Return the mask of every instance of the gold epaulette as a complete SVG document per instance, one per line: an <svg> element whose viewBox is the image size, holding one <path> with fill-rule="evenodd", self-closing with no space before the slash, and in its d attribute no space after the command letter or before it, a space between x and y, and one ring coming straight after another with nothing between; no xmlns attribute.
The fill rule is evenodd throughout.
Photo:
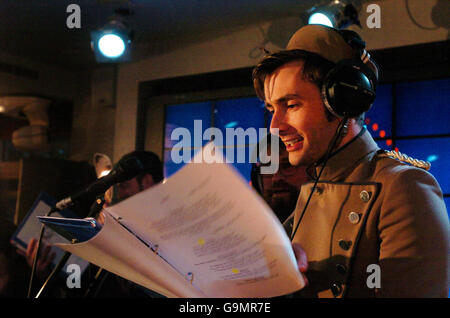
<svg viewBox="0 0 450 318"><path fill-rule="evenodd" d="M416 167L428 170L432 167L430 162L412 158L400 152L394 150L390 151L385 150L379 154L383 157L389 157L393 159L399 160L399 161L407 163Z"/></svg>

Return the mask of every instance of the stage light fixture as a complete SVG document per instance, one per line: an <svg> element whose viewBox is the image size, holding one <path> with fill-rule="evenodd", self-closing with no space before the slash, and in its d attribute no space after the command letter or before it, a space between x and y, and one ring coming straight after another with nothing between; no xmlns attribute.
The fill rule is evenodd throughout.
<svg viewBox="0 0 450 318"><path fill-rule="evenodd" d="M320 12L316 12L316 13L311 14L308 21L308 24L319 24L331 27L333 27L333 23L331 19L325 14Z"/></svg>
<svg viewBox="0 0 450 318"><path fill-rule="evenodd" d="M361 27L358 17L358 10L360 6L360 3L356 1L335 0L323 5L311 8L309 11L308 24L320 24L339 29L343 29L353 24L357 25Z"/></svg>
<svg viewBox="0 0 450 318"><path fill-rule="evenodd" d="M105 56L109 58L116 58L121 56L124 52L126 48L125 41L123 38L115 34L106 34L102 35L98 42L98 46L101 53Z"/></svg>
<svg viewBox="0 0 450 318"><path fill-rule="evenodd" d="M132 37L132 33L125 23L120 17L115 17L102 28L91 32L91 46L97 62L105 63L110 62L119 62L128 61L130 58L130 54Z"/></svg>

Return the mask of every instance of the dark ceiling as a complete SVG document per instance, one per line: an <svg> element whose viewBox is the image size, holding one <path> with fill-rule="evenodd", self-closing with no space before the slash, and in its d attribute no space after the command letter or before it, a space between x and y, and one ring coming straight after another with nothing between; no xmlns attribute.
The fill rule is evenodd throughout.
<svg viewBox="0 0 450 318"><path fill-rule="evenodd" d="M1 0L0 5L0 49L11 54L62 66L68 68L86 68L95 65L94 58L90 48L90 31L102 27L118 8L130 9L134 14L128 18L135 34L133 59L137 59L167 50L174 49L192 41L204 40L231 32L248 25L284 17L299 17L317 1L308 0L151 0L28 0ZM66 25L66 19L71 14L66 12L66 7L73 2L81 7L81 29L69 29Z"/></svg>

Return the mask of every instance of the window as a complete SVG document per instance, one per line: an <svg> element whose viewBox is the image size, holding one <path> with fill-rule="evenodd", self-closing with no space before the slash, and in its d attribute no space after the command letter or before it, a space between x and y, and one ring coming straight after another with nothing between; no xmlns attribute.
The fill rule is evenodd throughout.
<svg viewBox="0 0 450 318"><path fill-rule="evenodd" d="M387 140L391 140L392 136L392 84L385 84L377 86L376 99L370 110L366 114L365 123L368 129L371 133L373 137L377 140L380 147L384 149L391 149L392 144L390 142L386 143ZM387 138L389 139L382 139Z"/></svg>
<svg viewBox="0 0 450 318"><path fill-rule="evenodd" d="M450 127L449 123L450 111L448 104L450 97L450 78L433 80L412 82L405 82L381 85L377 89L377 98L372 108L366 115L365 124L381 149L394 149L406 154L411 157L431 162L430 171L438 181L443 192L448 212L450 207L449 203L450 193L450 171L447 166L450 161Z"/></svg>
<svg viewBox="0 0 450 318"><path fill-rule="evenodd" d="M450 108L448 104L450 99L450 79L406 83L398 83L396 89L396 101L397 105L396 110L396 136L412 136L435 135L450 135L450 127L449 123L450 115Z"/></svg>
<svg viewBox="0 0 450 318"><path fill-rule="evenodd" d="M176 147L181 138L171 139L174 129L182 127L187 129L190 133L191 145L189 157L192 157L200 148L199 144L194 145L194 139L201 140L201 147L210 141L202 135L207 128L213 127L217 128L221 131L223 140L223 155L229 159L240 174L248 181L250 180L251 164L249 159L255 146L259 140L258 128L262 128L266 127L264 116L265 113L263 104L257 97L246 97L242 98L226 99L196 103L191 103L172 105L166 106L166 110L164 152L164 158L165 176L168 177L180 169L185 163L174 163L172 159L172 151L182 151ZM246 135L244 139L232 135L233 138L227 138L227 129L232 130L241 129L245 132L249 132L249 128L257 132L256 137L256 141ZM238 154L248 159L243 162L238 161ZM194 128L194 121L197 121L197 126ZM201 127L200 132L197 128Z"/></svg>
<svg viewBox="0 0 450 318"><path fill-rule="evenodd" d="M391 150L397 150L411 157L431 162L431 172L438 181L442 189L448 210L450 210L449 202L450 192L450 173L447 167L450 157L450 126L448 122L450 115L450 108L448 102L450 95L450 78L433 80L382 84L377 87L377 98L372 108L366 115L365 124L380 148ZM165 175L169 176L178 170L183 164L176 164L171 161L170 156L176 141L170 139L171 132L178 127L185 127L190 131L193 139L194 120L201 120L203 131L210 127L218 127L224 137L224 149L232 145L234 159L239 151L245 150L245 157L249 158L252 147L247 138L244 142L235 139L233 143L225 138L227 128L258 128L268 127L270 119L260 100L254 97L233 98L213 99L196 103L174 104L165 107L165 130L164 153ZM238 163L234 160L233 166L237 169L246 180L250 180L251 163ZM191 147L191 155L201 147ZM206 144L209 140L202 140L202 145Z"/></svg>

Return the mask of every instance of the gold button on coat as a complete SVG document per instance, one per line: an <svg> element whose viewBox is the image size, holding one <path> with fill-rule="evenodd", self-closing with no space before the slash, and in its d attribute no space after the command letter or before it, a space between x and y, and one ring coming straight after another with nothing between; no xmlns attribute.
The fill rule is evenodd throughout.
<svg viewBox="0 0 450 318"><path fill-rule="evenodd" d="M356 224L360 221L360 217L358 213L354 212L350 212L348 216L350 223L355 224Z"/></svg>
<svg viewBox="0 0 450 318"><path fill-rule="evenodd" d="M368 202L370 199L370 193L368 191L364 190L360 192L360 199L364 202Z"/></svg>

